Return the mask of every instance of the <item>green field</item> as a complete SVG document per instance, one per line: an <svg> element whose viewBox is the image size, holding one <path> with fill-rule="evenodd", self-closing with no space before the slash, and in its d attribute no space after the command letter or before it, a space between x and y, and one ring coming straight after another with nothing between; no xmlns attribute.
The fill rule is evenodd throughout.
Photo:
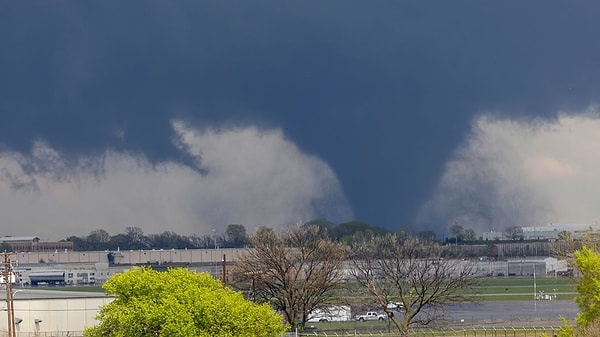
<svg viewBox="0 0 600 337"><path fill-rule="evenodd" d="M475 290L472 294L477 301L507 301L532 300L534 295L534 282L533 278L512 277L497 277L493 278L483 278L480 285ZM535 293L541 293L549 295L558 300L572 300L576 294L576 281L570 278L537 278L535 281ZM67 287L38 287L35 289L41 289L67 291L103 292L102 286L69 286ZM368 301L371 297L366 293L362 296L351 296L356 300ZM339 297L348 297L343 291L339 291Z"/></svg>
<svg viewBox="0 0 600 337"><path fill-rule="evenodd" d="M534 292L534 281L532 277L487 277L480 279L480 285L471 291L464 293L473 296L474 301L518 301L533 300L534 294L543 295L549 295L554 300L573 300L576 294L576 280L569 278L536 278ZM352 287L352 295L346 290L338 290L335 295L340 299L340 303L347 304L372 303L373 299L366 291L359 291L357 294L357 288Z"/></svg>
<svg viewBox="0 0 600 337"><path fill-rule="evenodd" d="M533 300L534 294L543 295L550 295L552 299L561 300L572 300L576 294L576 283L573 279L567 278L539 278L535 280L535 288L533 278L517 278L509 277L507 278L487 278L482 280L481 286L477 287L474 294L476 300L481 301L490 301Z"/></svg>

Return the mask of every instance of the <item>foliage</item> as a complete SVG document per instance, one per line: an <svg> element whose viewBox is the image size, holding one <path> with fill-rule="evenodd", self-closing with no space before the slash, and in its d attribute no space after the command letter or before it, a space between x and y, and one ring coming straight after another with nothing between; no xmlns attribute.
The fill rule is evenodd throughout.
<svg viewBox="0 0 600 337"><path fill-rule="evenodd" d="M238 248L243 247L247 244L248 240L246 229L243 225L239 224L229 224L226 230L226 239L227 237L226 246L231 247Z"/></svg>
<svg viewBox="0 0 600 337"><path fill-rule="evenodd" d="M391 232L384 228L372 226L367 223L358 221L352 221L350 222L345 222L333 227L329 230L329 234L332 240L350 243L356 240L356 237L367 234L368 235L382 235Z"/></svg>
<svg viewBox="0 0 600 337"><path fill-rule="evenodd" d="M454 237L457 240L463 240L464 230L463 226L456 224L455 224L450 227L450 232Z"/></svg>
<svg viewBox="0 0 600 337"><path fill-rule="evenodd" d="M411 238L399 240L397 236L392 234L384 236L366 238L362 242L355 244L352 248L353 255L351 259L352 267L350 272L362 287L359 291L366 289L380 307L385 312L401 333L408 331L409 327L415 324L427 325L439 317L444 305L452 302L470 300L469 294L473 294L478 281L473 275L475 265L471 262L459 260L442 259L440 245ZM404 308L404 314L400 317L387 307L389 303L400 303ZM429 310L425 311L426 306Z"/></svg>
<svg viewBox="0 0 600 337"><path fill-rule="evenodd" d="M155 336L171 337L186 336L280 336L286 330L281 318L267 305L259 305L245 300L241 294L226 287L206 273L198 273L179 268L162 272L158 272L148 268L134 268L124 273L115 275L106 282L103 287L107 293L115 295L114 301L102 307L97 317L100 322L97 326L87 328L83 334L88 337L130 336L134 337Z"/></svg>
<svg viewBox="0 0 600 337"><path fill-rule="evenodd" d="M470 241L475 241L476 239L476 235L474 230L470 228L465 228L461 225L457 224L453 224L449 229L450 233L454 236L451 240L447 238L447 241L457 242Z"/></svg>
<svg viewBox="0 0 600 337"><path fill-rule="evenodd" d="M580 312L577 318L578 325L586 326L595 319L600 317L600 254L585 246L580 250L575 253L576 261L582 275L577 285L577 291L579 294L576 298L576 302L580 308Z"/></svg>
<svg viewBox="0 0 600 337"><path fill-rule="evenodd" d="M505 227L504 233L503 233L505 237L509 238L512 240L522 240L524 236L523 230L521 226L510 226L506 228Z"/></svg>
<svg viewBox="0 0 600 337"><path fill-rule="evenodd" d="M596 318L581 330L582 334L580 335L583 337L596 337L600 336L600 318ZM572 336L574 335L569 335Z"/></svg>
<svg viewBox="0 0 600 337"><path fill-rule="evenodd" d="M583 246L580 250L575 251L574 255L576 263L582 275L578 282L576 289L579 294L575 300L579 307L580 311L577 317L577 327L572 327L567 321L563 319L563 325L559 332L558 337L564 337L579 336L583 337L594 336L600 336L600 254L587 246Z"/></svg>
<svg viewBox="0 0 600 337"><path fill-rule="evenodd" d="M469 229L465 229L463 233L463 237L464 241L475 241L476 239L476 235L474 230L470 228Z"/></svg>
<svg viewBox="0 0 600 337"><path fill-rule="evenodd" d="M268 302L283 313L293 329L299 327L302 331L310 312L317 308L322 308L333 302L333 290L341 287L343 280L341 269L347 255L347 246L330 240L326 230L315 225L296 225L278 235L273 229L260 228L255 235L251 236L250 241L252 248L248 248L246 253L239 258L232 272L236 283L240 287L250 288L251 297L255 300L261 302Z"/></svg>
<svg viewBox="0 0 600 337"><path fill-rule="evenodd" d="M126 227L126 232L111 236L103 229L94 230L87 236L80 237L74 236L70 236L65 240L73 242L74 250L79 251L102 250L119 250L159 249L186 249L213 248L215 244L216 239L221 247L225 238L219 237L214 237L210 235L205 235L201 237L195 235L187 236L178 234L171 231L165 231L159 234L155 234L145 235L140 227Z"/></svg>
<svg viewBox="0 0 600 337"><path fill-rule="evenodd" d="M436 241L436 234L434 231L428 230L424 230L426 231L420 231L416 233L415 237L419 239L419 240L431 242Z"/></svg>
<svg viewBox="0 0 600 337"><path fill-rule="evenodd" d="M553 245L551 255L562 260L566 260L569 266L573 267L577 265L575 256L575 252L582 249L585 246L596 251L600 250L600 242L594 234L590 233L586 233L583 235L574 236L571 232L563 231L558 234L558 240L557 244Z"/></svg>
<svg viewBox="0 0 600 337"><path fill-rule="evenodd" d="M160 234L154 234L148 235L146 241L151 244L153 248L160 249L176 249L180 247L190 247L191 245L187 237L176 233L171 231L165 231Z"/></svg>

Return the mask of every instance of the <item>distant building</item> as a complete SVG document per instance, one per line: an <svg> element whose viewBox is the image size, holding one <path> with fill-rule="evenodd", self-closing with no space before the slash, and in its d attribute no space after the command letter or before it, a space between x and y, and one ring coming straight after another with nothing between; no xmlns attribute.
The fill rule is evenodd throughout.
<svg viewBox="0 0 600 337"><path fill-rule="evenodd" d="M482 240L493 241L505 240L507 239L504 234L503 232L492 231L490 232L484 232L482 238L484 239Z"/></svg>
<svg viewBox="0 0 600 337"><path fill-rule="evenodd" d="M6 245L11 251L20 252L43 252L66 251L73 251L73 242L68 241L52 242L47 242L41 241L39 237L35 236L6 236L0 238L0 243Z"/></svg>
<svg viewBox="0 0 600 337"><path fill-rule="evenodd" d="M540 226L522 227L522 240L557 240L560 232L568 232L575 236L575 237L587 234L596 234L600 233L600 225L596 224L555 224L551 223L544 226ZM513 240L503 232L492 231L490 232L484 232L482 236L484 240L493 241L498 241Z"/></svg>

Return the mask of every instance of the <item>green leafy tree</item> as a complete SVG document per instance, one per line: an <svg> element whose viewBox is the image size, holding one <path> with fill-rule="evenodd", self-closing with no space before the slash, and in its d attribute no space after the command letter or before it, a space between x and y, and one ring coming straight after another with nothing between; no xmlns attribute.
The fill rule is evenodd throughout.
<svg viewBox="0 0 600 337"><path fill-rule="evenodd" d="M206 273L198 273L181 268L174 268L162 273L148 268L134 268L124 273L114 275L102 286L107 293L115 295L115 299L102 307L97 317L100 323L96 326L87 328L83 335L87 337L113 337L129 336L134 337L157 336L167 337L262 336L281 336L286 329L281 316L275 312L267 305L259 305L244 299L242 294L226 287Z"/></svg>
<svg viewBox="0 0 600 337"><path fill-rule="evenodd" d="M358 221L352 221L350 222L342 223L334 227L329 230L329 235L334 241L338 241L342 242L349 243L356 241L358 236L359 237L366 234L369 235L383 235L391 232L387 229L370 225L366 223Z"/></svg>
<svg viewBox="0 0 600 337"><path fill-rule="evenodd" d="M130 249L129 241L126 235L121 233L110 237L109 244L110 249Z"/></svg>
<svg viewBox="0 0 600 337"><path fill-rule="evenodd" d="M582 275L577 285L577 291L579 294L576 298L576 302L580 308L580 312L577 318L578 325L586 326L595 319L600 317L600 254L585 246L579 251L575 252L576 261Z"/></svg>
<svg viewBox="0 0 600 337"><path fill-rule="evenodd" d="M90 248L94 250L103 250L108 248L109 240L110 242L110 237L109 233L105 230L101 229L94 230L88 235L87 240Z"/></svg>
<svg viewBox="0 0 600 337"><path fill-rule="evenodd" d="M582 275L578 282L576 289L578 293L575 300L581 310L576 318L577 324L576 328L572 326L563 318L563 325L558 333L558 337L570 337L575 336L588 337L600 335L600 253L584 245L581 249L575 252L575 261Z"/></svg>
<svg viewBox="0 0 600 337"><path fill-rule="evenodd" d="M245 246L247 244L248 240L246 229L243 225L239 224L229 224L226 230L227 245L231 247L238 248Z"/></svg>
<svg viewBox="0 0 600 337"><path fill-rule="evenodd" d="M66 238L66 241L70 241L73 242L73 250L76 251L80 251L91 250L91 249L88 242L86 238L82 237L72 236Z"/></svg>

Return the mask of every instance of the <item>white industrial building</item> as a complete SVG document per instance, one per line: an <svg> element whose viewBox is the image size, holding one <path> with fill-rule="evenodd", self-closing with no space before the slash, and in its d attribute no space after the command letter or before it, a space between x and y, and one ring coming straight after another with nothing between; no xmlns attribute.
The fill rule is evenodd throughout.
<svg viewBox="0 0 600 337"><path fill-rule="evenodd" d="M85 328L97 324L96 316L101 306L112 301L114 297L107 297L103 293L58 291L40 290L28 288L13 289L13 301L16 336L82 336ZM0 336L8 336L8 314L6 310L5 292L3 288L3 293L1 297L3 304L3 309L0 313Z"/></svg>
<svg viewBox="0 0 600 337"><path fill-rule="evenodd" d="M559 224L551 223L543 226L535 226L521 227L523 240L557 240L560 232L568 232L577 237L589 233L600 233L600 224ZM511 240L512 238L504 232L494 231L493 230L489 232L484 232L482 236L483 240L491 241L502 240Z"/></svg>

